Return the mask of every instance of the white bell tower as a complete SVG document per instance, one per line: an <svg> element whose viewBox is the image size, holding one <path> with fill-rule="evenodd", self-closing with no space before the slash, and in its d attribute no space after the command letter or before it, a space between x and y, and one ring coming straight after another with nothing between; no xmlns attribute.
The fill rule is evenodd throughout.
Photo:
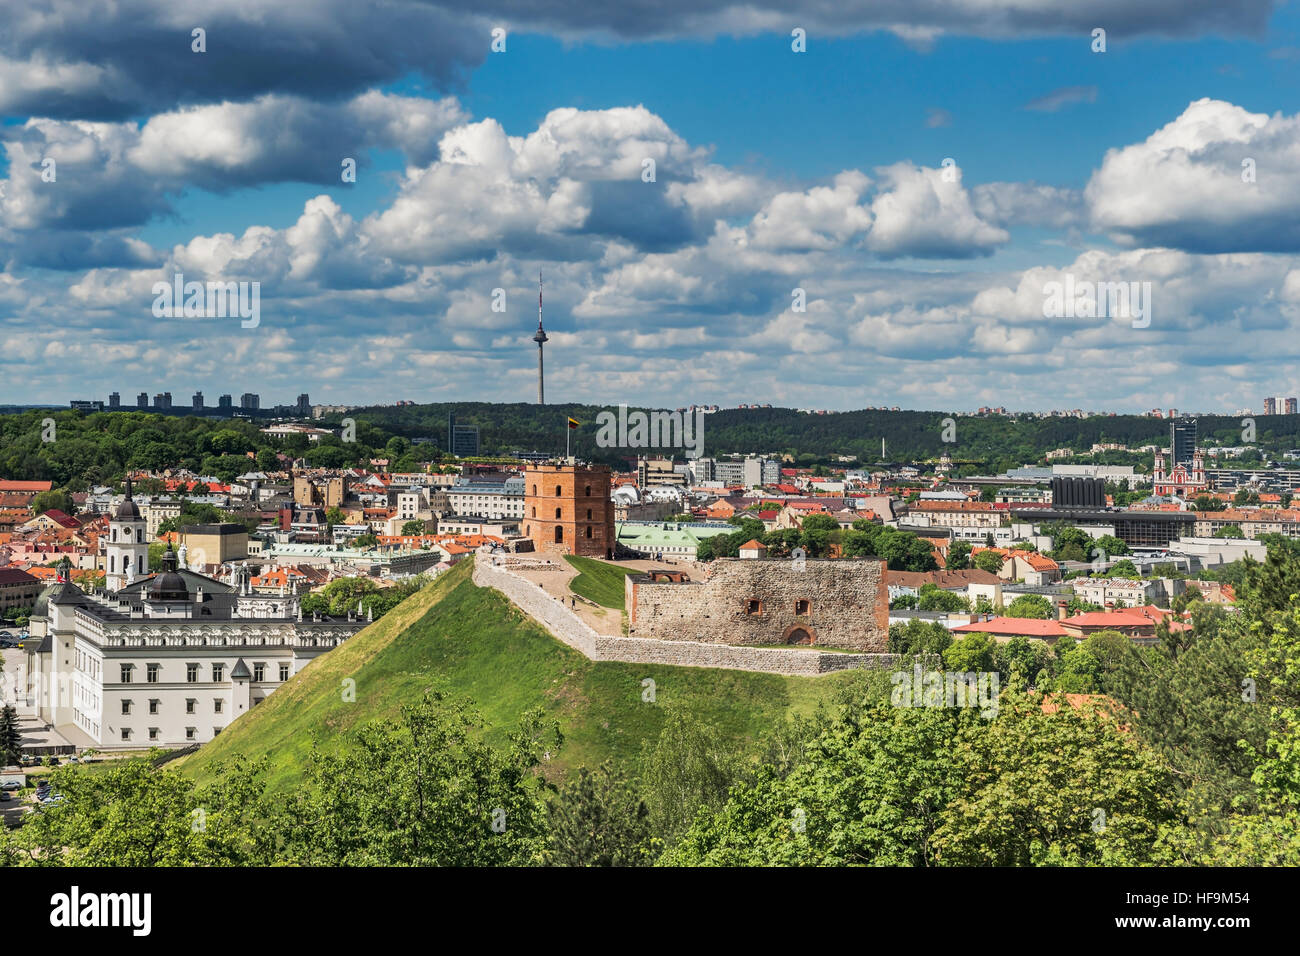
<svg viewBox="0 0 1300 956"><path fill-rule="evenodd" d="M110 519L106 548L106 575L105 586L108 591L115 592L133 581L144 577L148 567L148 543L146 531L146 523L132 497L132 485L129 476L125 484L125 496Z"/></svg>

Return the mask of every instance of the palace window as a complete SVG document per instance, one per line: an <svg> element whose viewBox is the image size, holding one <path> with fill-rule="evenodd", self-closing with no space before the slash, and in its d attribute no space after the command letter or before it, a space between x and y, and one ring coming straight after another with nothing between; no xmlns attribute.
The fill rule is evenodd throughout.
<svg viewBox="0 0 1300 956"><path fill-rule="evenodd" d="M196 728L192 727L186 727L186 740L192 740L196 739L197 732Z"/></svg>
<svg viewBox="0 0 1300 956"><path fill-rule="evenodd" d="M196 711L196 699L186 699L186 714L194 714Z"/></svg>
<svg viewBox="0 0 1300 956"><path fill-rule="evenodd" d="M290 665L286 663L281 663L279 666L279 680L283 682L288 680L290 676Z"/></svg>
<svg viewBox="0 0 1300 956"><path fill-rule="evenodd" d="M253 682L261 682L265 680L265 663L255 663L253 667Z"/></svg>
<svg viewBox="0 0 1300 956"><path fill-rule="evenodd" d="M192 683L198 682L200 664L194 663L189 663L187 666L187 682Z"/></svg>
<svg viewBox="0 0 1300 956"><path fill-rule="evenodd" d="M131 713L132 701L128 699L123 699L121 702L121 713L124 715L128 715Z"/></svg>
<svg viewBox="0 0 1300 956"><path fill-rule="evenodd" d="M212 682L222 682L224 679L224 664L212 664Z"/></svg>
<svg viewBox="0 0 1300 956"><path fill-rule="evenodd" d="M222 713L224 701L219 698L214 698L214 713Z"/></svg>
<svg viewBox="0 0 1300 956"><path fill-rule="evenodd" d="M131 732L131 728L121 728L121 740L126 741L130 739Z"/></svg>
<svg viewBox="0 0 1300 956"><path fill-rule="evenodd" d="M159 683L159 673L160 665L155 663L146 664L147 670L146 679L148 683Z"/></svg>
<svg viewBox="0 0 1300 956"><path fill-rule="evenodd" d="M159 736L159 729L155 727L151 727L148 731L148 735L150 740L157 740Z"/></svg>
<svg viewBox="0 0 1300 956"><path fill-rule="evenodd" d="M157 715L159 712L160 701L157 699L150 699L148 705L148 711L150 715Z"/></svg>
<svg viewBox="0 0 1300 956"><path fill-rule="evenodd" d="M134 665L130 664L122 664L120 667L120 679L122 683L128 683L132 682L132 677Z"/></svg>

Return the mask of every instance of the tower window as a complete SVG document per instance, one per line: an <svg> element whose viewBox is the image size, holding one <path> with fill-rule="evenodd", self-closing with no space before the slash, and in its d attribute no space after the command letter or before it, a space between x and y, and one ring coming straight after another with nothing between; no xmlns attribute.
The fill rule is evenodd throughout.
<svg viewBox="0 0 1300 956"><path fill-rule="evenodd" d="M562 509L558 507L555 510L555 519L560 521L562 514Z"/></svg>
<svg viewBox="0 0 1300 956"><path fill-rule="evenodd" d="M555 486L555 497L562 497L562 490L561 486Z"/></svg>
<svg viewBox="0 0 1300 956"><path fill-rule="evenodd" d="M762 611L762 605L760 600L751 598L746 601L745 611L747 615L761 615Z"/></svg>
<svg viewBox="0 0 1300 956"><path fill-rule="evenodd" d="M795 615L806 615L810 613L810 601L806 599L800 599L795 601Z"/></svg>
<svg viewBox="0 0 1300 956"><path fill-rule="evenodd" d="M557 525L554 530L554 542L558 544L563 544L563 527Z"/></svg>

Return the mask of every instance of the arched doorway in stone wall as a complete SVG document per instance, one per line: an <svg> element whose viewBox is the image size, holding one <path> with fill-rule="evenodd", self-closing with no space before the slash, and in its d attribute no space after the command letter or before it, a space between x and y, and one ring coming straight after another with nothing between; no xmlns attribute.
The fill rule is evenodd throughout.
<svg viewBox="0 0 1300 956"><path fill-rule="evenodd" d="M805 625L795 625L787 629L783 637L783 643L790 645L812 645L815 641L815 636L812 629Z"/></svg>

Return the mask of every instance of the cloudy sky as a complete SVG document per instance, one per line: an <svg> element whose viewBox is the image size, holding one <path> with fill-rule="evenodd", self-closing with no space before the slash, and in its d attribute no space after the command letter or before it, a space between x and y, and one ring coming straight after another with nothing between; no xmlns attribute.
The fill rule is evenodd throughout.
<svg viewBox="0 0 1300 956"><path fill-rule="evenodd" d="M839 409L884 405L953 411L979 407L1235 411L1300 389L1300 14L1274 0L1018 0L817 0L790 14L773 2L560 3L553 0L319 0L302 4L273 0L0 0L0 403L49 403L168 390L183 405L192 393L259 392L265 406L308 392L316 403L535 399L536 275L545 273L548 400L668 405L751 402ZM154 317L154 283L185 280L259 282L261 319ZM1149 316L1044 317L1045 290L1063 282L1150 282Z"/></svg>

